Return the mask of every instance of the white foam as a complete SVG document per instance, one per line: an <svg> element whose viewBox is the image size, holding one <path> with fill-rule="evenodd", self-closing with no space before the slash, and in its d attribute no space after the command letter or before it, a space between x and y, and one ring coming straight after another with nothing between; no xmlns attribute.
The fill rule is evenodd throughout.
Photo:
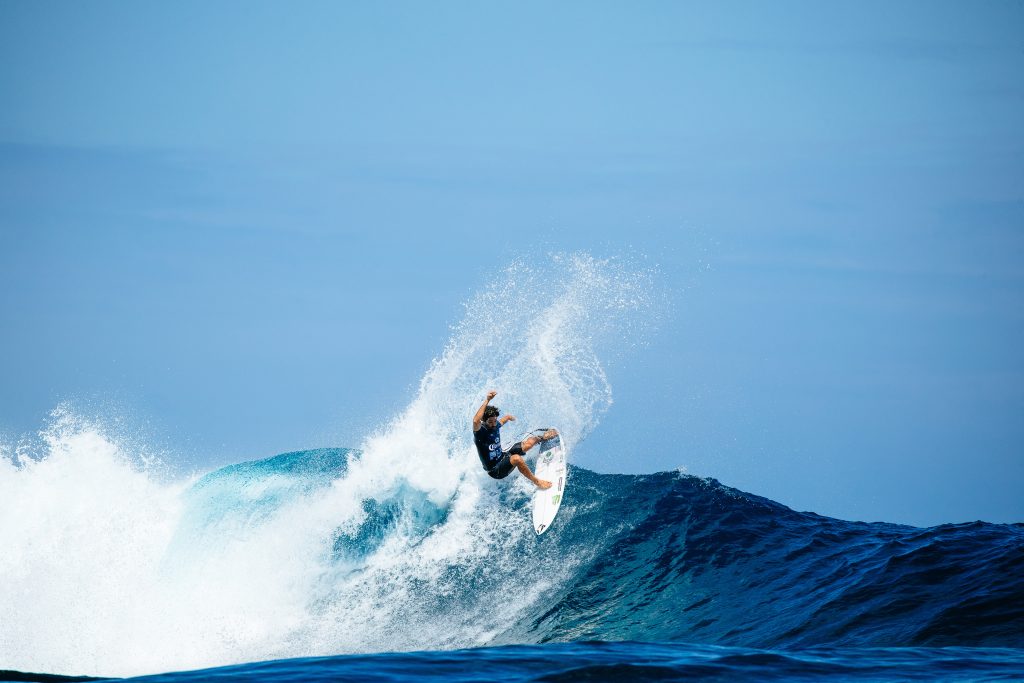
<svg viewBox="0 0 1024 683"><path fill-rule="evenodd" d="M471 300L448 345L423 378L409 407L360 444L361 455L331 485L288 497L274 508L258 509L260 498L298 485L293 476L279 472L251 482L229 508L188 493L194 480L157 477L151 464L99 427L60 410L42 434L44 446L37 459L8 453L0 469L0 667L42 672L125 676L285 657L484 645L499 637L574 570L567 558L547 571L540 591L530 568L541 556L529 519L530 486L518 474L497 483L480 471L468 424L488 388L500 391L496 403L521 418L505 431L557 424L570 446L588 435L613 397L597 352L610 339L635 341L648 305L648 277L612 262L577 255L555 257L542 266L517 263ZM385 536L368 554L342 557L334 551L338 533L356 533L368 516L363 502L371 499L403 509ZM420 517L435 510L444 522Z"/></svg>

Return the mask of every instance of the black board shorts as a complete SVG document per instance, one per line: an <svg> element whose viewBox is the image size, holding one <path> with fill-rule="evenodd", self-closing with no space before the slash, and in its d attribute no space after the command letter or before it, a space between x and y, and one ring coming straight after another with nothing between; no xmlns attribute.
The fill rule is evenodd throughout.
<svg viewBox="0 0 1024 683"><path fill-rule="evenodd" d="M488 475L495 479L502 479L508 476L515 467L510 461L512 455L526 455L522 448L522 442L517 442L506 451L503 452L502 457L497 463L487 470Z"/></svg>

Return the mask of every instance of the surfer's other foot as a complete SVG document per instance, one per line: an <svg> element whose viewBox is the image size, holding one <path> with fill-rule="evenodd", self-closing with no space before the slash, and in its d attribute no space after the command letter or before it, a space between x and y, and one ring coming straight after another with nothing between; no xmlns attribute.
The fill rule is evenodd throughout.
<svg viewBox="0 0 1024 683"><path fill-rule="evenodd" d="M553 485L550 481L542 480L538 480L535 485L540 489L544 490L549 488Z"/></svg>
<svg viewBox="0 0 1024 683"><path fill-rule="evenodd" d="M557 436L558 434L557 430L552 428L546 431L542 437L542 441L547 441Z"/></svg>

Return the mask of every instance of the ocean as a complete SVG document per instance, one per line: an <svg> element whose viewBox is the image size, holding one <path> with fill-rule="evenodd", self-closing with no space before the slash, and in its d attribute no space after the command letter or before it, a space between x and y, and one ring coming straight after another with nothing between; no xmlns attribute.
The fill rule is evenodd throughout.
<svg viewBox="0 0 1024 683"><path fill-rule="evenodd" d="M0 451L0 680L104 680L415 681L774 680L1024 680L1024 525L975 522L926 528L830 519L676 470L641 475L600 473L571 464L566 494L554 525L539 538L530 524L531 488L522 476L494 482L479 467L467 424L487 388L497 388L502 405L559 427L571 455L603 418L612 423L611 390L600 360L601 339L636 333L649 306L645 279L588 258L574 258L561 281L521 266L469 302L466 318L424 376L410 405L352 448L307 449L189 474L127 441L108 425L61 406L37 437ZM525 339L493 334L503 324L531 330Z"/></svg>

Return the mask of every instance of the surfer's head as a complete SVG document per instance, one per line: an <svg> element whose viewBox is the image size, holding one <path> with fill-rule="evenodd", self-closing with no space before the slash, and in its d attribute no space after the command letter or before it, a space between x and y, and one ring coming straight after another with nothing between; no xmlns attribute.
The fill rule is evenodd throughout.
<svg viewBox="0 0 1024 683"><path fill-rule="evenodd" d="M498 408L494 406L487 406L484 411L483 418L484 422L492 429L495 425L500 412Z"/></svg>

